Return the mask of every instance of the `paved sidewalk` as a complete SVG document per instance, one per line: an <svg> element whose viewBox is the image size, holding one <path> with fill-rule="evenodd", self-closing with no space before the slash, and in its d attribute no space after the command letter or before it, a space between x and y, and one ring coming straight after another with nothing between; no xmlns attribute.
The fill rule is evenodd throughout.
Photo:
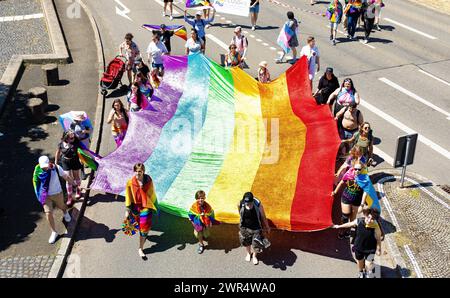
<svg viewBox="0 0 450 298"><path fill-rule="evenodd" d="M4 0L0 2L0 44L2 45L0 48L0 79L8 64L10 59L13 55L32 54L48 54L53 53L53 51L45 19L44 17L39 17L26 19L14 20L5 19L5 17L20 16L29 16L43 13L42 5L40 0Z"/></svg>
<svg viewBox="0 0 450 298"><path fill-rule="evenodd" d="M385 172L380 172L373 175L374 182L378 184L378 191L383 197L384 212L383 217L388 220L386 233L389 234L395 245L400 257L408 269L402 274L406 277L450 277L450 271L450 195L420 176L408 173L405 181L404 188L400 188L400 171L390 170Z"/></svg>
<svg viewBox="0 0 450 298"><path fill-rule="evenodd" d="M0 131L5 134L0 140L0 155L4 158L0 160L0 166L2 173L0 188L0 208L5 208L0 218L0 277L48 277L49 270L59 246L60 240L54 245L48 245L49 229L41 208L35 197L31 180L33 170L39 156L46 153L53 159L57 144L62 134L62 130L57 120L58 116L71 110L83 110L88 112L95 125L95 113L98 91L97 53L94 44L94 35L89 20L82 10L80 19L70 19L65 15L66 8L70 3L64 0L57 0L55 3L72 58L73 63L59 66L60 86L47 87L48 92L50 112L42 125L30 125L24 114L26 95L29 88L43 85L41 66L28 65L19 84L13 101L9 102L0 121ZM59 211L55 216L59 232L63 232L62 215ZM78 203L74 208L80 208Z"/></svg>

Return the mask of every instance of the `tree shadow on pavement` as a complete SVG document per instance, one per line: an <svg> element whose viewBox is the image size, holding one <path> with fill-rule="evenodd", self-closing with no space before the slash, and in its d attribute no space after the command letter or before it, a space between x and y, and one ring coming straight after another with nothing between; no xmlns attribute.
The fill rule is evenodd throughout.
<svg viewBox="0 0 450 298"><path fill-rule="evenodd" d="M0 139L0 168L2 172L1 176L0 191L0 208L4 209L3 215L0 218L0 252L8 249L11 245L20 243L28 240L29 235L35 232L37 225L36 223L44 217L42 208L36 198L31 181L34 168L37 163L39 156L43 154L43 150L35 148L33 143L48 138L49 134L45 125L36 125L29 122L26 111L27 93L17 89L13 100L7 102L3 112L0 116L0 131L3 135ZM36 252L40 249L36 247Z"/></svg>
<svg viewBox="0 0 450 298"><path fill-rule="evenodd" d="M89 201L87 203L87 207L91 207L98 203L102 203L119 202L125 202L125 200L124 196L117 195L117 199L116 199L114 194L95 194L94 196L90 196L89 199Z"/></svg>
<svg viewBox="0 0 450 298"><path fill-rule="evenodd" d="M121 229L111 229L104 224L95 222L84 215L78 228L76 236L75 241L78 241L94 239L105 239L105 241L109 243L113 242L116 237L116 235Z"/></svg>
<svg viewBox="0 0 450 298"><path fill-rule="evenodd" d="M184 250L187 244L195 244L197 241L193 234L193 229L192 225L187 218L183 218L162 212L158 215L153 215L153 224L151 230L161 232L163 233L160 235L149 235L147 239L152 242L153 242L151 247L144 250L145 254L149 254L157 252L162 252L174 247L177 247L178 250Z"/></svg>

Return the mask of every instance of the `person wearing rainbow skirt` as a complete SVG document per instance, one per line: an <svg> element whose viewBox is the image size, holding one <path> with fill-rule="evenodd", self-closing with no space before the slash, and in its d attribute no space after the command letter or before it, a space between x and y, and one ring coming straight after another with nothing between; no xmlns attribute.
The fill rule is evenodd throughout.
<svg viewBox="0 0 450 298"><path fill-rule="evenodd" d="M146 239L151 227L152 221L152 212L157 210L157 199L155 190L152 179L149 175L145 174L145 166L141 163L134 164L135 175L127 181L125 195L126 215L125 213L126 220L132 217L133 221L137 223L140 236L139 248L138 252L140 257L144 260L147 259L143 249Z"/></svg>
<svg viewBox="0 0 450 298"><path fill-rule="evenodd" d="M200 255L204 250L207 244L206 240L208 240L210 233L210 229L213 224L218 224L219 222L215 220L214 216L214 212L212 208L206 201L206 193L202 190L198 190L195 195L196 202L193 203L188 214L190 220L194 228L194 234L199 242L199 246L197 251Z"/></svg>

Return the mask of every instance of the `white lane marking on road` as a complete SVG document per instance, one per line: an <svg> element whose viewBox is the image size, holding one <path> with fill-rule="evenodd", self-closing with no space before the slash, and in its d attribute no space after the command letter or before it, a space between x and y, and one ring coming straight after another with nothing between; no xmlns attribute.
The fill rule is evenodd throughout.
<svg viewBox="0 0 450 298"><path fill-rule="evenodd" d="M370 47L368 48L377 49L373 46L368 44L363 43L363 40L359 40L359 42L365 46Z"/></svg>
<svg viewBox="0 0 450 298"><path fill-rule="evenodd" d="M437 39L438 38L433 36L418 30L406 25L399 22L393 20L389 18L384 17L383 20L385 20L392 23L404 28L411 31L426 37L433 40Z"/></svg>
<svg viewBox="0 0 450 298"><path fill-rule="evenodd" d="M255 36L251 34L250 36L251 38L255 38Z"/></svg>
<svg viewBox="0 0 450 298"><path fill-rule="evenodd" d="M394 179L396 178L392 176L388 176L381 179L377 182L378 190L380 194L380 199L383 204L385 207L392 221L392 222L396 228L396 232L401 232L401 228L395 215L390 204L388 199L385 194L383 185L385 181Z"/></svg>
<svg viewBox="0 0 450 298"><path fill-rule="evenodd" d="M409 246L408 245L404 245L404 248L413 266L415 271L418 278L423 278L423 275L419 266Z"/></svg>
<svg viewBox="0 0 450 298"><path fill-rule="evenodd" d="M450 86L450 83L433 75L427 72L420 69L418 71L430 77L435 79L436 80L449 86Z"/></svg>
<svg viewBox="0 0 450 298"><path fill-rule="evenodd" d="M125 18L131 21L133 20L126 14L130 13L130 9L125 6L120 0L114 0L120 7L121 5L121 10L120 8L116 6L116 14Z"/></svg>
<svg viewBox="0 0 450 298"><path fill-rule="evenodd" d="M273 51L275 51L278 50L274 47L270 47L270 49Z"/></svg>
<svg viewBox="0 0 450 298"><path fill-rule="evenodd" d="M226 18L224 17L219 18L222 20L226 20Z"/></svg>
<svg viewBox="0 0 450 298"><path fill-rule="evenodd" d="M243 31L244 34L248 34L248 31Z"/></svg>
<svg viewBox="0 0 450 298"><path fill-rule="evenodd" d="M163 7L164 7L164 5L163 1L159 0L154 0L156 3ZM173 10L173 14L176 15L180 14L174 7ZM166 13L167 11L170 12L170 11L168 7L167 8Z"/></svg>
<svg viewBox="0 0 450 298"><path fill-rule="evenodd" d="M435 105L419 96L408 90L402 87L386 78L382 77L383 78L379 78L379 80L399 91L420 102L428 106L436 111L441 113L445 115L449 121L450 119L450 113Z"/></svg>
<svg viewBox="0 0 450 298"><path fill-rule="evenodd" d="M416 133L416 132L391 116L367 102L361 99L360 105L370 110L374 113L388 122L389 122L400 129L409 134ZM424 144L437 152L446 158L450 160L450 152L433 142L424 136L419 133L418 140Z"/></svg>
<svg viewBox="0 0 450 298"><path fill-rule="evenodd" d="M262 40L260 39L256 39L257 42L262 42Z"/></svg>
<svg viewBox="0 0 450 298"><path fill-rule="evenodd" d="M214 36L215 35L210 34L206 34L206 38L207 37L210 39L218 45L224 49L228 51L229 50L227 45L223 42Z"/></svg>
<svg viewBox="0 0 450 298"><path fill-rule="evenodd" d="M44 17L43 13L37 13L39 14L22 15L12 16L8 16L0 17L0 22L4 22L19 21L25 20L42 18Z"/></svg>
<svg viewBox="0 0 450 298"><path fill-rule="evenodd" d="M265 43L261 43L265 46L269 46L269 44L264 42Z"/></svg>
<svg viewBox="0 0 450 298"><path fill-rule="evenodd" d="M233 22L229 20L226 21L227 24L231 24Z"/></svg>
<svg viewBox="0 0 450 298"><path fill-rule="evenodd" d="M383 151L376 146L374 146L373 149L373 153L374 153L384 159L385 162L392 166L394 162L393 158Z"/></svg>

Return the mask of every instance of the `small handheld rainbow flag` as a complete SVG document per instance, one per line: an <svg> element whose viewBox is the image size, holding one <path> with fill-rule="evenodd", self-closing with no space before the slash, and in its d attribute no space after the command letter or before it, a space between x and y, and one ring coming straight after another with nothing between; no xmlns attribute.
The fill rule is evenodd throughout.
<svg viewBox="0 0 450 298"><path fill-rule="evenodd" d="M94 171L96 171L98 167L98 164L96 160L95 161L95 156L89 151L85 149L85 150L78 148L77 152L81 163L90 168Z"/></svg>
<svg viewBox="0 0 450 298"><path fill-rule="evenodd" d="M207 1L203 0L186 0L186 8L190 8L200 6L208 6L210 5Z"/></svg>
<svg viewBox="0 0 450 298"><path fill-rule="evenodd" d="M187 32L185 26L181 25L173 25L169 26L166 26L166 29L172 31L174 31L174 35L175 35L185 40L187 40ZM161 30L161 27L157 25L144 24L142 27L150 31L152 31L157 30L157 31Z"/></svg>

